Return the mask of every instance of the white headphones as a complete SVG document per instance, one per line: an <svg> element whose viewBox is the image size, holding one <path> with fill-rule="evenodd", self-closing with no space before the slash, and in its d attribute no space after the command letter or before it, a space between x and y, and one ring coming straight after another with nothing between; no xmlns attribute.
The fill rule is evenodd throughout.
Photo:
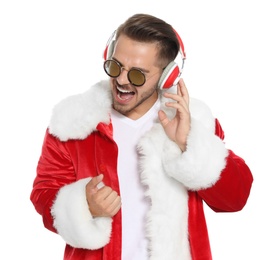
<svg viewBox="0 0 275 260"><path fill-rule="evenodd" d="M159 81L157 86L161 89L167 89L177 84L181 76L184 64L184 61L186 57L184 49L184 45L178 33L174 30L175 33L179 42L180 46L179 52L175 60L170 62L163 71ZM103 55L104 60L110 59L112 56L114 50L116 31L114 31L108 41L105 48ZM180 67L176 62L176 61L179 55L180 57L181 63Z"/></svg>

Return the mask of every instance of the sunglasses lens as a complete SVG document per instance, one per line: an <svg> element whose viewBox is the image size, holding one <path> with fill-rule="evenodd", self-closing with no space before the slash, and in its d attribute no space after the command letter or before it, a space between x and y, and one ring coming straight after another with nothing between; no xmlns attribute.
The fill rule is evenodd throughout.
<svg viewBox="0 0 275 260"><path fill-rule="evenodd" d="M132 84L135 86L142 86L145 82L146 81L145 76L140 70L135 69L131 69L128 73L128 79L131 83Z"/></svg>
<svg viewBox="0 0 275 260"><path fill-rule="evenodd" d="M107 74L111 77L118 77L120 75L121 69L119 65L115 61L111 60L106 60L104 63L104 69Z"/></svg>
<svg viewBox="0 0 275 260"><path fill-rule="evenodd" d="M135 86L142 86L145 82L146 81L145 76L143 72L137 69L132 68L132 69L129 70L127 75L130 83ZM108 76L115 78L119 76L121 72L121 65L117 62L113 60L106 60L104 63L104 69Z"/></svg>

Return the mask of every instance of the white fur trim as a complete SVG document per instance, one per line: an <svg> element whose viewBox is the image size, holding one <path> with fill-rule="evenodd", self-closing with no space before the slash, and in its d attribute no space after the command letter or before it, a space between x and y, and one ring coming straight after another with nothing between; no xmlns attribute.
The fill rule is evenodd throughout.
<svg viewBox="0 0 275 260"><path fill-rule="evenodd" d="M163 158L163 166L167 174L182 183L187 189L196 190L207 188L211 186L219 179L220 175L226 164L226 159L228 152L222 140L215 135L215 120L209 107L203 102L194 98L190 98L191 125L191 129L187 141L187 150L183 153L175 143L167 138L163 146L162 160Z"/></svg>
<svg viewBox="0 0 275 260"><path fill-rule="evenodd" d="M50 121L49 130L51 134L58 137L62 141L66 141L69 139L85 139L91 132L95 130L99 122L109 123L109 112L111 108L111 100L110 91L106 91L110 88L108 81L101 81L93 86L86 92L68 97L60 102L54 107L51 119Z"/></svg>
<svg viewBox="0 0 275 260"><path fill-rule="evenodd" d="M65 186L61 188L52 207L51 213L54 219L54 226L66 243L74 247L94 250L102 247L109 243L112 226L112 218L102 217L93 218L88 208L86 198L85 185L91 180L90 176L89 178L82 179L74 183Z"/></svg>
<svg viewBox="0 0 275 260"><path fill-rule="evenodd" d="M176 179L185 185L188 189L197 190L210 187L219 179L221 172L225 167L226 163L226 159L228 152L222 140L200 122L193 118L192 117L191 129L187 141L187 147L186 151L182 153L178 146L173 142L167 139L163 153L163 165L168 175Z"/></svg>
<svg viewBox="0 0 275 260"><path fill-rule="evenodd" d="M162 126L158 123L140 139L138 147L141 158L140 162L141 176L142 183L147 187L146 194L151 199L151 207L147 216L147 228L146 233L149 240L149 244L150 260L183 259L191 259L188 236L188 189L194 190L208 187L218 180L221 172L225 166L227 151L222 140L215 136L215 120L211 113L210 109L202 102L195 99L190 99L190 109L192 117L191 126L191 130L187 142L187 151L183 153L175 143L167 138ZM169 118L173 117L173 111L163 107Z"/></svg>
<svg viewBox="0 0 275 260"><path fill-rule="evenodd" d="M192 118L197 120L201 122L203 125L205 127L211 132L214 134L215 130L215 118L214 118L210 109L204 102L198 99L192 98L190 98L190 104L189 104L191 116Z"/></svg>
<svg viewBox="0 0 275 260"><path fill-rule="evenodd" d="M191 259L188 237L188 194L186 188L179 182L166 174L162 166L161 155L166 136L161 125L157 123L149 133L142 138L139 143L139 152L141 156L141 160L140 162L142 183L147 187L146 195L151 199L151 206L147 216L147 225L146 234L149 240L149 248L150 260L184 259L189 260Z"/></svg>

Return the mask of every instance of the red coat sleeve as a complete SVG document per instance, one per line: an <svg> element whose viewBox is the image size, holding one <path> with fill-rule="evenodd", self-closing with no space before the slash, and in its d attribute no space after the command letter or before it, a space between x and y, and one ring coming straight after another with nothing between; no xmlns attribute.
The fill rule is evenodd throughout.
<svg viewBox="0 0 275 260"><path fill-rule="evenodd" d="M226 161L226 166L223 170L219 179L216 184L211 187L207 189L198 191L199 196L216 212L232 212L241 210L245 205L249 196L253 180L252 174L249 168L245 162L240 156L236 155L233 151L229 150L228 158L227 156ZM216 135L220 137L223 141L224 137L224 133L218 120L216 120Z"/></svg>
<svg viewBox="0 0 275 260"><path fill-rule="evenodd" d="M32 193L31 191L30 199L34 206L37 212L42 215L43 219L44 226L51 231L56 232L55 228L53 226L53 219L51 213L51 209L52 205L57 193L61 187L74 181L75 181L75 173L74 168L67 151L64 145L53 136L49 134L47 129L45 136L42 148L41 156L40 156L37 167L37 174L35 180L34 178Z"/></svg>

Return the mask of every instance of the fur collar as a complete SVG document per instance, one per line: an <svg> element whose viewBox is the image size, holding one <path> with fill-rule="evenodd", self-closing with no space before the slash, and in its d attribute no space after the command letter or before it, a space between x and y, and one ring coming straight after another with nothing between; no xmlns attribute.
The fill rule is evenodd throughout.
<svg viewBox="0 0 275 260"><path fill-rule="evenodd" d="M102 122L108 124L110 121L109 115L111 110L112 103L110 90L109 81L103 80L90 87L89 90L82 93L70 96L60 101L53 109L49 126L49 130L51 134L57 137L62 141L66 141L70 139L84 139L91 133L96 130L98 123ZM207 128L214 129L213 118L209 109L204 103L196 99L190 99L190 108L192 117L200 120ZM174 116L174 111L164 106L164 104L167 100L160 93L161 99L161 107L167 114L170 117ZM170 88L169 91L176 92L176 88Z"/></svg>

